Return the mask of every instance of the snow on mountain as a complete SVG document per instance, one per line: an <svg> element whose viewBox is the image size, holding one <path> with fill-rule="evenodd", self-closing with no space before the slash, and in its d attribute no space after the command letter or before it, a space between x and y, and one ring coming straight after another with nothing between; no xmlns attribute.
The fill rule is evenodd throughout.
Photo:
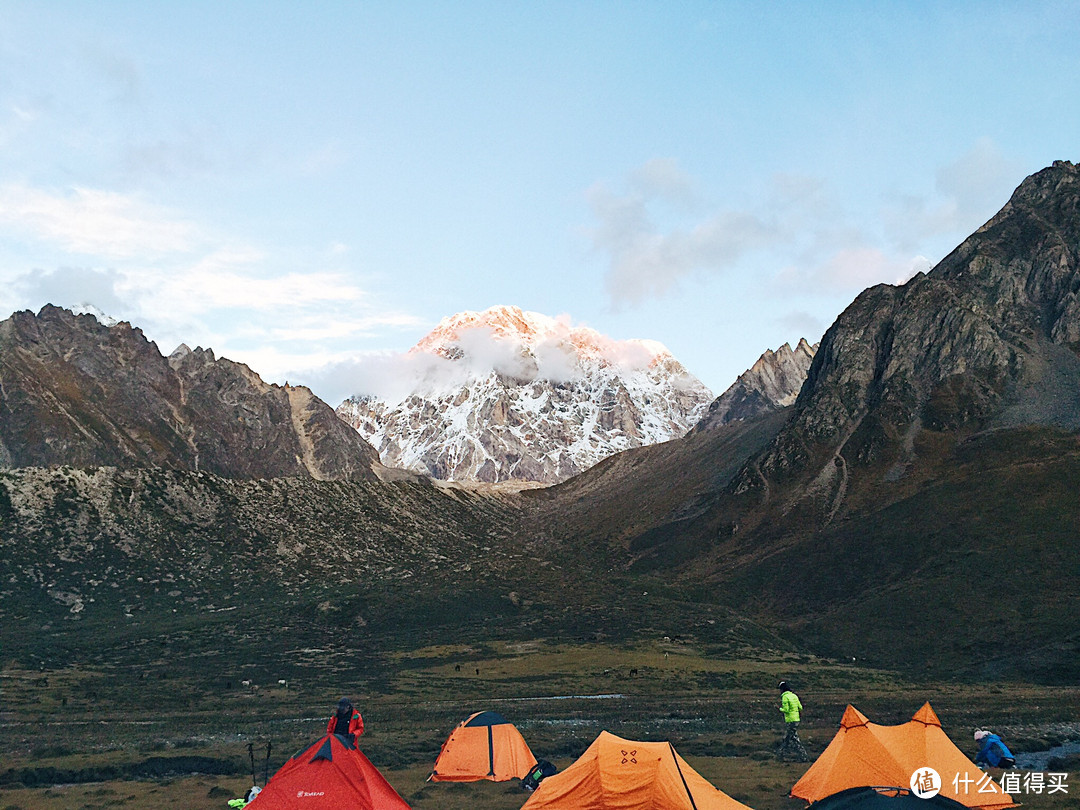
<svg viewBox="0 0 1080 810"><path fill-rule="evenodd" d="M107 314L93 304L87 302L83 302L67 308L75 315L88 314L93 315L98 322L107 327L112 327L117 325L120 321Z"/></svg>
<svg viewBox="0 0 1080 810"><path fill-rule="evenodd" d="M495 306L483 312L463 312L446 318L400 360L409 383L397 392L367 392L350 397L337 408L338 414L379 450L384 464L421 471L439 479L495 482L509 479L553 483L578 473L616 452L681 436L698 421L712 399L712 393L657 342L646 340L615 340L592 329L511 306Z"/></svg>

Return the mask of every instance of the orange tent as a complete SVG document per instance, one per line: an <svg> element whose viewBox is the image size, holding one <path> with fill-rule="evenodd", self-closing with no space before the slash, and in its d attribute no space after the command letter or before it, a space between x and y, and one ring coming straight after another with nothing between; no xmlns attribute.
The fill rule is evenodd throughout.
<svg viewBox="0 0 1080 810"><path fill-rule="evenodd" d="M524 778L537 762L529 747L516 727L495 711L477 712L463 720L453 731L443 745L428 781L474 781L479 780L504 781Z"/></svg>
<svg viewBox="0 0 1080 810"><path fill-rule="evenodd" d="M601 733L580 758L565 770L542 781L522 810L646 810L750 810L746 806L723 793L690 767L676 752L670 742L641 742L622 739L605 731Z"/></svg>
<svg viewBox="0 0 1080 810"><path fill-rule="evenodd" d="M1013 799L957 748L942 730L940 720L927 702L909 722L894 726L877 725L852 706L848 706L841 720L839 731L826 749L791 790L791 795L811 803L846 789L860 786L910 788L914 772L927 768L935 770L940 778L940 794L973 808L1000 810L1017 806Z"/></svg>

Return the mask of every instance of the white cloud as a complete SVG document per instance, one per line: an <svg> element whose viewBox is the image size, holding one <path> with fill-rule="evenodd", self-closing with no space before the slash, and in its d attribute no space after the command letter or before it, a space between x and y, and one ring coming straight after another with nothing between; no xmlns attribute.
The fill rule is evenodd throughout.
<svg viewBox="0 0 1080 810"><path fill-rule="evenodd" d="M776 286L788 294L807 293L855 295L868 287L882 283L903 284L918 272L929 270L931 263L926 257L918 256L902 259L888 255L879 248L867 246L854 246L837 250L820 263L809 268L790 266L778 273L775 280Z"/></svg>
<svg viewBox="0 0 1080 810"><path fill-rule="evenodd" d="M773 295L853 295L876 283L902 283L934 262L925 255L936 250L947 250L978 228L1008 199L1019 169L989 138L978 140L969 151L937 171L933 191L924 195L893 195L880 210L846 211L830 193L826 181L809 175L778 173L770 178L767 193L757 202L694 216L689 203L696 195L694 181L671 159L654 159L629 173L626 193L619 193L599 182L586 193L596 222L589 234L594 248L609 259L604 281L610 300L616 304L636 304L671 293L682 279L696 273L721 273L757 269Z"/></svg>
<svg viewBox="0 0 1080 810"><path fill-rule="evenodd" d="M882 215L887 235L900 252L917 251L928 239L953 234L958 242L976 230L1004 205L1014 189L1021 171L1019 164L1005 156L991 139L981 137L964 156L937 170L933 193L896 195L885 205Z"/></svg>
<svg viewBox="0 0 1080 810"><path fill-rule="evenodd" d="M275 341L292 342L324 341L378 336L387 328L398 330L416 327L422 323L416 316L402 312L378 312L362 317L348 316L328 319L322 313L311 313L298 317L291 318L283 323L275 323L267 332L267 336ZM310 365L320 365L318 361Z"/></svg>
<svg viewBox="0 0 1080 810"><path fill-rule="evenodd" d="M310 366L305 359L296 363L288 374L290 381L299 382L308 386L330 404L335 407L349 397L359 393L377 396L389 402L399 402L411 392L420 376L410 365L409 355L390 351L372 351L331 358L319 366Z"/></svg>
<svg viewBox="0 0 1080 810"><path fill-rule="evenodd" d="M134 196L82 187L61 194L16 184L0 185L0 236L10 249L0 270L0 303L13 309L38 309L46 303L69 307L84 303L141 328L166 354L181 343L212 348L218 355L246 363L266 379L279 380L292 369L323 367L350 357L367 340L419 325L419 319L406 312L386 307L356 279L345 244L336 241L296 257L294 248L285 256L274 246L254 245L220 234ZM27 256L52 256L58 267L47 271L14 269ZM79 254L78 263L62 264L64 254Z"/></svg>
<svg viewBox="0 0 1080 810"><path fill-rule="evenodd" d="M175 178L202 175L220 168L226 159L219 153L226 147L211 133L185 129L155 139L119 144L119 160L124 177L128 182L137 183L148 178Z"/></svg>
<svg viewBox="0 0 1080 810"><path fill-rule="evenodd" d="M147 295L163 309L171 303L182 310L197 311L212 309L238 308L261 312L284 311L302 311L308 307L329 303L341 304L362 302L367 293L342 274L324 271L298 272L270 275L258 264L267 257L263 252L245 248L222 248L177 272L173 269L147 277L143 283Z"/></svg>
<svg viewBox="0 0 1080 810"><path fill-rule="evenodd" d="M116 271L70 266L58 268L49 272L31 271L17 276L9 283L21 301L29 301L39 306L44 303L51 303L65 307L85 303L91 303L110 316L125 320L131 316L130 305L118 291L124 286L124 278Z"/></svg>
<svg viewBox="0 0 1080 810"><path fill-rule="evenodd" d="M806 339L812 344L817 342L824 333L828 325L818 316L802 310L795 310L787 313L778 319L778 322L785 332L792 333Z"/></svg>
<svg viewBox="0 0 1080 810"><path fill-rule="evenodd" d="M637 303L647 298L666 294L685 276L698 271L721 272L732 268L747 254L770 244L777 236L776 228L755 213L735 210L717 212L694 224L668 228L665 233L655 223L650 208L667 196L684 196L690 182L666 163L651 162L635 173L635 183L642 190L619 196L602 184L593 185L587 196L599 225L590 231L594 247L611 257L605 283L609 295L615 303Z"/></svg>
<svg viewBox="0 0 1080 810"><path fill-rule="evenodd" d="M662 198L692 209L699 201L693 178L681 168L676 160L668 158L653 158L630 173L630 184L646 198Z"/></svg>
<svg viewBox="0 0 1080 810"><path fill-rule="evenodd" d="M533 331L526 334L489 325L459 326L444 331L442 323L409 352L370 352L332 360L323 367L288 373L289 379L301 381L315 390L333 392L335 405L352 395L370 395L395 405L413 394L436 394L448 392L489 376L493 371L524 384L537 379L558 383L582 378L588 364L598 359L625 370L644 369L666 348L653 341L615 339L584 326L573 326L568 317L551 318L533 313L524 313ZM445 347L453 348L454 360L436 352Z"/></svg>
<svg viewBox="0 0 1080 810"><path fill-rule="evenodd" d="M195 225L142 200L137 196L77 187L68 194L58 194L18 184L0 186L0 224L69 253L112 259L123 259L138 256L152 256L191 251L196 240L197 232Z"/></svg>
<svg viewBox="0 0 1080 810"><path fill-rule="evenodd" d="M31 108L26 108L12 104L11 110L17 120L24 122L31 122L35 120L39 117L40 113L38 110Z"/></svg>

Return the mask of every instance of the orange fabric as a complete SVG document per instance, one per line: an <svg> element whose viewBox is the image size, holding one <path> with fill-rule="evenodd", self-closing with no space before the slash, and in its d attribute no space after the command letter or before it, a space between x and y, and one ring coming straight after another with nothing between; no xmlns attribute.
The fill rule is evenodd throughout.
<svg viewBox="0 0 1080 810"><path fill-rule="evenodd" d="M827 748L791 790L791 795L811 803L846 789L861 786L910 788L912 773L927 766L938 772L942 783L940 793L969 807L996 810L1017 806L1012 797L992 781L982 787L993 792L981 792L974 782L964 786L965 775L976 781L983 777L983 772L955 746L942 729L938 718L928 702L916 714L910 722L894 726L883 726L871 723L850 704L844 714L840 729ZM953 780L958 774L960 780L954 789Z"/></svg>
<svg viewBox="0 0 1080 810"><path fill-rule="evenodd" d="M688 765L668 742L641 742L622 739L607 732L602 732L582 756L565 770L542 781L536 791L523 806L522 810L644 810L704 810L750 810L746 806L721 792Z"/></svg>
<svg viewBox="0 0 1080 810"><path fill-rule="evenodd" d="M429 781L475 781L479 780L504 781L524 778L537 762L527 743L514 725L505 721L499 724L470 726L469 723L483 713L475 713L460 723L444 743L429 777Z"/></svg>
<svg viewBox="0 0 1080 810"><path fill-rule="evenodd" d="M841 728L848 729L866 725L870 722L867 717L854 707L852 705L848 705L842 718L840 724Z"/></svg>
<svg viewBox="0 0 1080 810"><path fill-rule="evenodd" d="M913 716L913 720L928 725L933 725L941 727L941 723L938 717L928 702Z"/></svg>

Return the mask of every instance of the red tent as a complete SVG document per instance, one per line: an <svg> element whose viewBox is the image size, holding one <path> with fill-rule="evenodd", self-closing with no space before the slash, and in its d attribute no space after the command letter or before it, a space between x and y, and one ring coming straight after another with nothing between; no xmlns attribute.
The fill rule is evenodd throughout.
<svg viewBox="0 0 1080 810"><path fill-rule="evenodd" d="M344 810L410 810L409 806L397 793L349 737L331 734L324 737L288 760L247 807L253 810Z"/></svg>

